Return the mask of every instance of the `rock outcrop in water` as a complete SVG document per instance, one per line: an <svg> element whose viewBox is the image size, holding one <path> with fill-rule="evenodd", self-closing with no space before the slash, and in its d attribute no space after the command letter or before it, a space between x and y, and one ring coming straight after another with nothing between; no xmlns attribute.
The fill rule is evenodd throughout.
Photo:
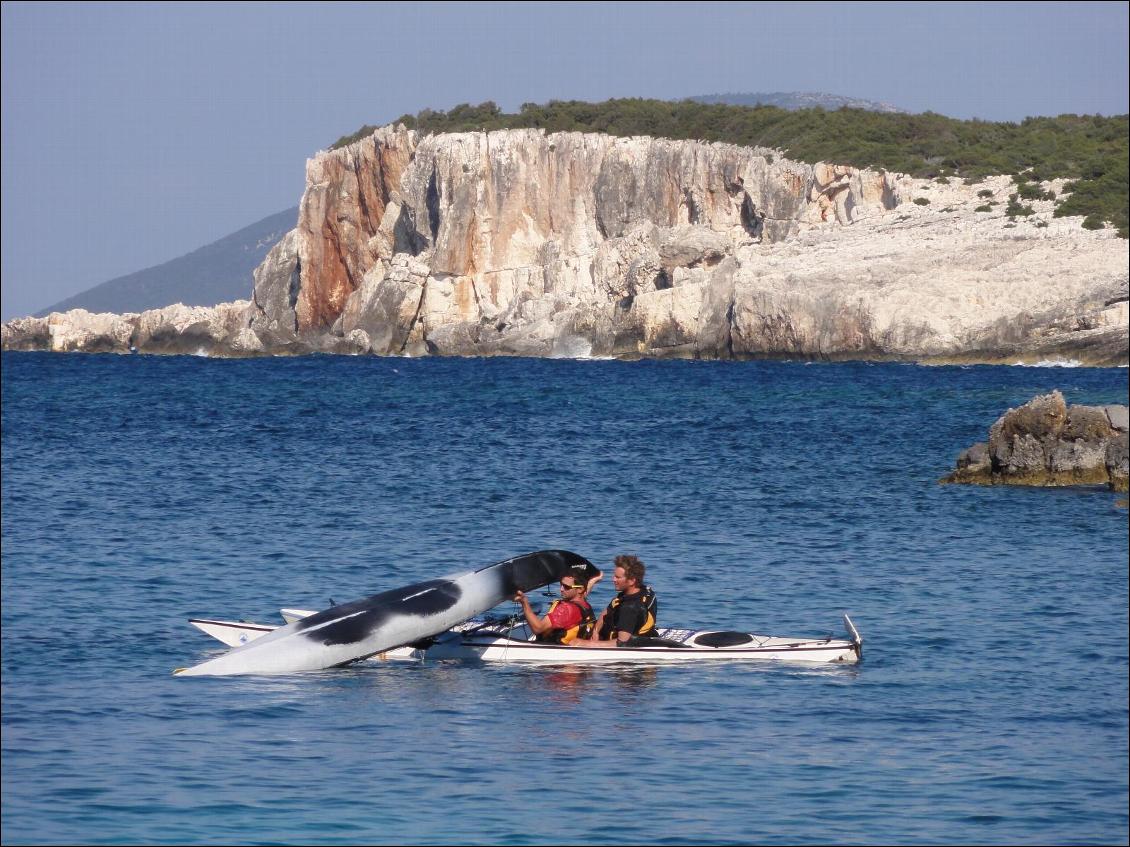
<svg viewBox="0 0 1130 847"><path fill-rule="evenodd" d="M1130 464L1128 407L1123 405L1093 406L1067 405L1062 394L1056 391L1037 397L1017 409L1010 409L989 429L989 440L974 445L958 455L956 471L943 479L942 483L1003 484L1046 486L1104 484L1117 491L1127 491Z"/></svg>
<svg viewBox="0 0 1130 847"><path fill-rule="evenodd" d="M840 166L791 162L773 151L720 144L523 130L420 136L401 127L384 127L361 141L311 158L296 228L274 248L256 272L251 303L218 306L214 317L52 315L55 331L25 319L4 325L4 349L137 349L236 355L317 351L401 355L663 356L717 358L778 357L983 362L1073 359L1092 364L1127 363L1128 244L1110 231L1086 232L1078 219L1053 219L1051 201L1034 201L1035 216L1012 223L1003 214L1011 180L1000 176L975 186L937 183Z"/></svg>
<svg viewBox="0 0 1130 847"><path fill-rule="evenodd" d="M259 353L263 350L262 342L247 326L249 301L238 301L211 307L174 305L159 309L125 314L93 313L80 309L39 318L33 317L16 319L3 326L3 350L31 350L99 352L127 352L140 350L151 353L182 353L206 355L220 353L231 355Z"/></svg>

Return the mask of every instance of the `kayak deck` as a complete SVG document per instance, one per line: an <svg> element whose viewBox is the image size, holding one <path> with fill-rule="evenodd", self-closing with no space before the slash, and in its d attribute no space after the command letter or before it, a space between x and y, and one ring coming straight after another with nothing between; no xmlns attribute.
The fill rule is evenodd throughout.
<svg viewBox="0 0 1130 847"><path fill-rule="evenodd" d="M772 660L796 662L857 662L861 655L860 644L844 639L803 639L709 630L658 629L655 643L643 646L615 647L570 646L532 641L527 627L523 624L512 628L481 627L470 633L453 631L442 634L424 653L428 659L469 660L514 663L569 664L613 663L665 663L690 661L747 660Z"/></svg>
<svg viewBox="0 0 1130 847"><path fill-rule="evenodd" d="M569 646L534 641L526 624L515 616L475 618L417 644L401 646L367 658L371 661L421 661L425 660L552 664L639 663L656 664L692 661L749 660L815 663L856 663L862 657L862 638L848 616L843 615L849 638L804 639L715 630L659 629L653 643L644 646L610 647ZM271 631L274 627L243 622L195 619L189 623L230 646L237 646ZM282 614L287 621L296 620L311 614L305 610L285 609Z"/></svg>

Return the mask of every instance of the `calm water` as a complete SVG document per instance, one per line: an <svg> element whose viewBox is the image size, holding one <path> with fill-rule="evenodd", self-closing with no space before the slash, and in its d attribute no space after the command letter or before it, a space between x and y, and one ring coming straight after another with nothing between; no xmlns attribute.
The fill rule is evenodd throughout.
<svg viewBox="0 0 1130 847"><path fill-rule="evenodd" d="M3 353L3 842L506 843L608 842L1125 843L1128 837L1128 516L1108 491L946 488L935 483L1004 410L1057 387L1074 403L1127 402L1127 370L841 364L311 358L248 360ZM280 606L317 607L549 546L575 550L605 566L617 552L636 552L647 562L665 625L718 626L787 635L839 633L839 614L849 611L867 639L860 667L805 669L781 665L574 670L433 664L365 667L283 678L173 679L171 670L206 658L218 645L185 623L193 615L277 622Z"/></svg>

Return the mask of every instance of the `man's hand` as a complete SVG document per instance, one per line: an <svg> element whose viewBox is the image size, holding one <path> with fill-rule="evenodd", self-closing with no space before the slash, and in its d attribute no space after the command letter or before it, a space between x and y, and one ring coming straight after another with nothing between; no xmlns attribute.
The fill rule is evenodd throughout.
<svg viewBox="0 0 1130 847"><path fill-rule="evenodd" d="M521 604L524 617L532 632L538 635L542 635L552 630L552 624L548 621L548 616L540 619L537 616L524 592L519 590L515 594L512 599Z"/></svg>

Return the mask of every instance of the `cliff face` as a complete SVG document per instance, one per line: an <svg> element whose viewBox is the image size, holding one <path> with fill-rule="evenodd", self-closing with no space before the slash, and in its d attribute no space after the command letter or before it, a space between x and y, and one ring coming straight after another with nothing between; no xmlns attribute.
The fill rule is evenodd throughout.
<svg viewBox="0 0 1130 847"><path fill-rule="evenodd" d="M899 184L886 174L790 162L767 151L723 145L528 130L418 137L405 129L382 128L365 140L310 160L294 245L277 248L274 274L264 274L255 291L264 313L285 314L282 277L299 276L298 296L293 301L295 339L314 344L330 336L381 354L463 353L729 355L729 317L738 248L787 240L804 224L844 224L898 205Z"/></svg>
<svg viewBox="0 0 1130 847"><path fill-rule="evenodd" d="M93 313L80 309L38 317L16 319L3 326L3 349L124 353L139 350L152 353L228 354L232 355L261 353L264 349L260 340L247 326L250 303L245 300L211 307L175 305L159 309L127 314Z"/></svg>
<svg viewBox="0 0 1130 847"><path fill-rule="evenodd" d="M384 127L360 142L311 158L297 225L257 269L252 300L209 349L219 354L318 350L385 354L893 358L926 360L1003 361L1073 358L1096 364L1124 364L1127 357L1127 246L1110 231L1085 232L1077 219L1052 219L1050 202L1035 201L1036 216L1013 223L1002 214L1011 184L1006 176L976 186L944 185L847 167L791 162L768 150L703 143L519 130L420 137L402 128ZM37 346L35 331L18 331L5 327L5 348ZM986 188L997 205L980 213Z"/></svg>

